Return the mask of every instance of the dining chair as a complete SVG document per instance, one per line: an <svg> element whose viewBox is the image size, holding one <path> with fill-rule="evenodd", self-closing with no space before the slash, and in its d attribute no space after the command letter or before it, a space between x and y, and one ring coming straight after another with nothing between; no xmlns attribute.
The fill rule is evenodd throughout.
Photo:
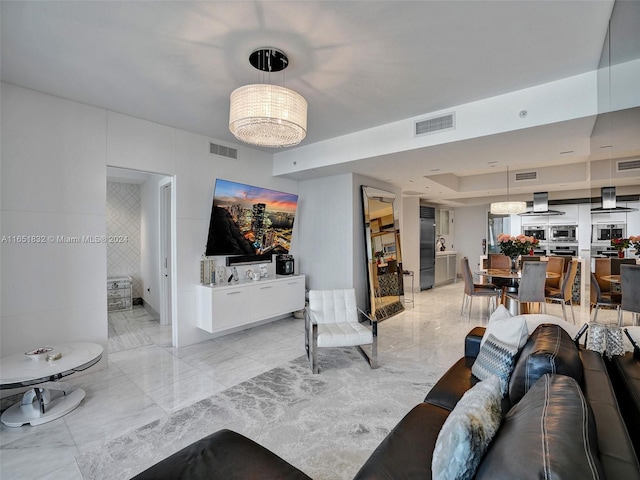
<svg viewBox="0 0 640 480"><path fill-rule="evenodd" d="M575 325L575 317L572 300L573 296L573 287L577 273L579 263L578 260L572 260L569 264L568 270L563 275L560 288L559 289L545 288L546 300L553 302L559 302L562 306L562 311L564 320L567 321L566 308L566 303L569 302L573 322Z"/></svg>
<svg viewBox="0 0 640 480"><path fill-rule="evenodd" d="M489 254L489 269L511 269L511 259L507 255L501 254ZM492 278L491 284L495 287L504 289L512 283L510 279L496 278Z"/></svg>
<svg viewBox="0 0 640 480"><path fill-rule="evenodd" d="M564 272L565 268L565 258L560 256L551 256L547 258L547 272L557 274L558 276L554 278L547 278L545 281L545 292L548 296L551 291L556 291L561 288L560 281Z"/></svg>
<svg viewBox="0 0 640 480"><path fill-rule="evenodd" d="M545 314L546 312L545 284L547 267L547 262L524 262L519 288L517 292L507 292L506 297L518 302L518 314L520 314L522 309L522 303L541 303Z"/></svg>
<svg viewBox="0 0 640 480"><path fill-rule="evenodd" d="M519 258L521 259L521 264L528 261L541 261L541 256L529 255L523 255Z"/></svg>
<svg viewBox="0 0 640 480"><path fill-rule="evenodd" d="M603 276L607 276L611 275L611 258L595 258L595 272L596 282L599 287L601 298L606 299L611 299L611 282L606 281L602 279Z"/></svg>
<svg viewBox="0 0 640 480"><path fill-rule="evenodd" d="M474 283L472 273L469 264L468 258L464 257L461 261L461 269L465 285L461 310L461 317L463 315L468 302L467 319L470 319L473 299L474 296L485 297L488 299L488 317L496 307L501 291L492 285Z"/></svg>
<svg viewBox="0 0 640 480"><path fill-rule="evenodd" d="M634 265L624 264L620 266L621 292L621 303L618 312L618 325L623 327L623 311L632 311L633 325L637 325L640 312L640 265Z"/></svg>
<svg viewBox="0 0 640 480"><path fill-rule="evenodd" d="M592 271L591 275L590 296L590 310L593 310L595 307L593 322L597 321L598 312L601 307L611 308L615 308L619 311L620 305L620 301L614 300L609 296L604 296L601 291L600 286L595 274Z"/></svg>
<svg viewBox="0 0 640 480"><path fill-rule="evenodd" d="M636 263L635 258L610 258L610 275L620 275L620 269L621 265L635 265ZM610 295L613 300L621 301L621 285L618 283L610 283Z"/></svg>

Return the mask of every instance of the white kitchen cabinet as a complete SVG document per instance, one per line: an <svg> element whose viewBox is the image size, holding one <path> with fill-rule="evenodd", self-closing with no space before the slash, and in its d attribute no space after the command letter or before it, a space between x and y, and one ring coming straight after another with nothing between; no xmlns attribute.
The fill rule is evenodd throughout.
<svg viewBox="0 0 640 480"><path fill-rule="evenodd" d="M436 252L435 265L435 274L434 285L436 286L456 281L457 274L457 252L453 251L447 251L443 252Z"/></svg>
<svg viewBox="0 0 640 480"><path fill-rule="evenodd" d="M300 275L262 279L257 281L249 280L244 280L234 284L202 284L197 286L197 324L199 328L211 333L216 333L234 329L260 321L288 314L304 308L305 300L305 277Z"/></svg>

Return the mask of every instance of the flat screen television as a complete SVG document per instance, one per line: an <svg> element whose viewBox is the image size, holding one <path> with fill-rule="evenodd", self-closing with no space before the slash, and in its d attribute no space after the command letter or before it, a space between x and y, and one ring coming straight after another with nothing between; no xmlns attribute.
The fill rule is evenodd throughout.
<svg viewBox="0 0 640 480"><path fill-rule="evenodd" d="M217 179L215 185L206 250L206 256L223 255L257 255L285 254L289 253L298 195Z"/></svg>

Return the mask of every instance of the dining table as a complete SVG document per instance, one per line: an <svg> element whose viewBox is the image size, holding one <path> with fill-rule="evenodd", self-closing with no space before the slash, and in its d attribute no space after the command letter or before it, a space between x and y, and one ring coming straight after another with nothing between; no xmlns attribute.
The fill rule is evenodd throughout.
<svg viewBox="0 0 640 480"><path fill-rule="evenodd" d="M509 285L502 287L501 303L514 315L518 315L518 308L514 301L507 305L506 302L507 298L506 293L510 291L517 291L518 283L522 276L522 270L512 271L509 269L501 269L489 268L475 271L474 274L480 277L493 278L498 278L511 280ZM536 304L523 303L521 313L539 313L538 309L534 308ZM546 279L553 279L560 278L560 273L546 271Z"/></svg>

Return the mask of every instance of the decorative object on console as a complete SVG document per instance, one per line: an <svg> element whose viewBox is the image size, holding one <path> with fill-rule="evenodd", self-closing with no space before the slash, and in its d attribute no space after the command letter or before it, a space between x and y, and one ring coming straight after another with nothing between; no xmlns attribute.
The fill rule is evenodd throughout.
<svg viewBox="0 0 640 480"><path fill-rule="evenodd" d="M249 144L264 147L286 147L299 144L306 137L307 123L307 102L300 94L284 87L266 83L243 86L233 91L230 98L229 129L237 139ZM255 50L249 57L250 64L269 78L269 73L283 71L288 65L288 59L285 53L273 47L266 47Z"/></svg>
<svg viewBox="0 0 640 480"><path fill-rule="evenodd" d="M222 255L243 255L242 263L257 263L269 261L272 254L285 254L289 252L298 196L293 194L218 179L216 180L205 256ZM228 266L238 263L231 261Z"/></svg>
<svg viewBox="0 0 640 480"><path fill-rule="evenodd" d="M488 446L499 428L502 418L501 402L502 398L501 383L497 377L491 376L485 380L478 383L466 392L446 419L438 435L432 457L432 478L442 480L472 479Z"/></svg>

